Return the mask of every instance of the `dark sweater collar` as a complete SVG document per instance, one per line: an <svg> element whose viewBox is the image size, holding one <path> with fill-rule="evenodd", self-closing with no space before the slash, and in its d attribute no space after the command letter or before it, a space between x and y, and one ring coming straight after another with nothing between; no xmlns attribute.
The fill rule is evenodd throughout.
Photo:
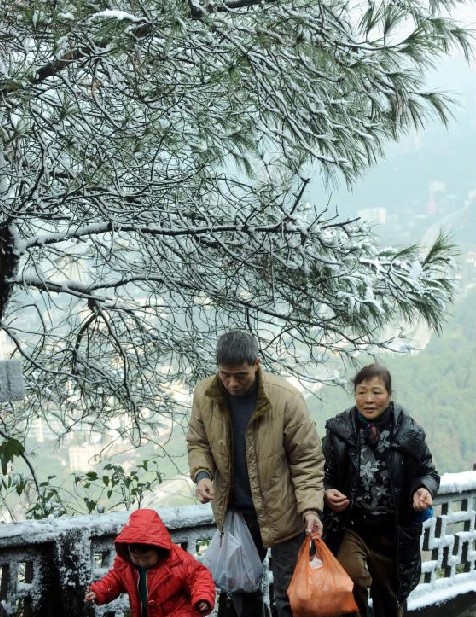
<svg viewBox="0 0 476 617"><path fill-rule="evenodd" d="M228 391L226 393L229 399L236 401L241 401L244 403L251 400L256 400L258 391L258 381L256 378L254 382L250 388L245 394L238 396L231 395Z"/></svg>

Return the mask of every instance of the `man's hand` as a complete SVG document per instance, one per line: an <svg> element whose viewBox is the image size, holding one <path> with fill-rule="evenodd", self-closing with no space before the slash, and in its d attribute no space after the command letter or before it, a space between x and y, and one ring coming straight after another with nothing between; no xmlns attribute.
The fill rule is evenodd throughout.
<svg viewBox="0 0 476 617"><path fill-rule="evenodd" d="M413 507L415 511L420 512L425 510L432 505L432 497L430 492L424 487L420 487L420 488L416 490L413 496Z"/></svg>
<svg viewBox="0 0 476 617"><path fill-rule="evenodd" d="M324 494L324 499L326 504L329 508L335 512L339 513L343 511L348 507L350 502L346 495L345 495L336 489L327 489Z"/></svg>
<svg viewBox="0 0 476 617"><path fill-rule="evenodd" d="M307 512L304 516L305 524L305 528L306 534L312 538L316 536L322 536L323 530L323 525L317 513L313 512Z"/></svg>
<svg viewBox="0 0 476 617"><path fill-rule="evenodd" d="M202 478L197 485L196 490L196 495L199 501L204 504L215 499L215 495L212 480L209 478Z"/></svg>

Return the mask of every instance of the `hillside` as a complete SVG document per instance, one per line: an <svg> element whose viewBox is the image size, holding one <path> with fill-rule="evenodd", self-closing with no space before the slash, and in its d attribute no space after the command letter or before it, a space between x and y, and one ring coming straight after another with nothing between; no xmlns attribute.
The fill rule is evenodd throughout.
<svg viewBox="0 0 476 617"><path fill-rule="evenodd" d="M454 305L453 313L441 336L433 336L425 350L416 355L395 356L388 355L379 359L391 371L395 401L403 405L426 430L428 442L440 473L470 470L476 462L476 421L474 387L476 376L476 357L474 352L476 344L476 315L474 309L476 302L476 287L474 287ZM315 398L308 402L319 431L323 436L325 420L353 404L353 396L342 389L328 386L322 390L322 400ZM347 377L352 378L355 370L349 370ZM362 358L363 364L368 363Z"/></svg>

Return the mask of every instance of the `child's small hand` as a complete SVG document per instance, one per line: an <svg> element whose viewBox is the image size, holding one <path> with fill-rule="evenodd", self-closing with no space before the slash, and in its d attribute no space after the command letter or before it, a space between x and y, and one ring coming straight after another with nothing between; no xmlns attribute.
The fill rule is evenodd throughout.
<svg viewBox="0 0 476 617"><path fill-rule="evenodd" d="M209 603L206 601L204 601L203 600L196 603L194 609L201 615L206 615L211 612L211 607Z"/></svg>
<svg viewBox="0 0 476 617"><path fill-rule="evenodd" d="M85 599L84 597L85 602L95 602L96 596L96 594L92 591L90 591L85 594Z"/></svg>

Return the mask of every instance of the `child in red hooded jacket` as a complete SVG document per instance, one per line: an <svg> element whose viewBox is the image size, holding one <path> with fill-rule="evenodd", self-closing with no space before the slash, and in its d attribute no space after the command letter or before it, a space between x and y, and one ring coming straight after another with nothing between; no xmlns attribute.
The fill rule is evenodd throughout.
<svg viewBox="0 0 476 617"><path fill-rule="evenodd" d="M85 596L85 601L94 602L99 605L109 603L123 593L127 593L129 597L131 617L192 617L209 614L214 608L216 588L209 570L191 555L172 542L170 535L156 511L149 509L139 509L131 514L128 522L115 540L116 555L112 568L99 580L90 585L90 589Z"/></svg>

